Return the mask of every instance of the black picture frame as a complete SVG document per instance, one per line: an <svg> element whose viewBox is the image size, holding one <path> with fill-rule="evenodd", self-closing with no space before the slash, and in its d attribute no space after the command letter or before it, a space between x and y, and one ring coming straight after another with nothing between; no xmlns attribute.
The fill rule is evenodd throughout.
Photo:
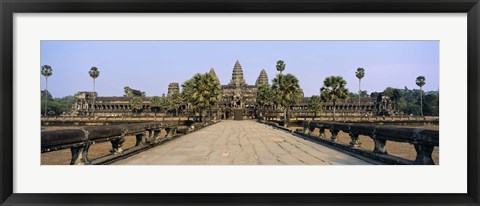
<svg viewBox="0 0 480 206"><path fill-rule="evenodd" d="M480 56L479 52L480 42L479 30L480 8L479 0L411 0L407 1L395 0L339 0L335 1L327 0L224 0L144 0L140 1L130 0L93 0L85 1L75 0L71 1L63 0L0 0L1 20L1 42L0 61L2 66L1 73L0 112L1 116L0 143L0 205L121 205L223 205L227 204L238 205L349 205L357 204L366 205L480 205L479 184L479 129L478 114ZM139 13L161 12L172 13L236 12L241 13L259 12L276 13L338 12L355 13L371 12L376 13L416 13L420 12L433 13L467 13L468 23L468 166L468 188L466 194L311 194L25 194L13 193L13 121L14 117L12 111L15 106L13 101L13 14L18 13L114 13L116 12ZM378 183L380 188L384 183Z"/></svg>

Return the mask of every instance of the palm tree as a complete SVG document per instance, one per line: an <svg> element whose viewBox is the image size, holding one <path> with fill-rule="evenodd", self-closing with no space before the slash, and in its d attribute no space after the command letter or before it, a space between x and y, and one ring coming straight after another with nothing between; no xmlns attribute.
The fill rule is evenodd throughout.
<svg viewBox="0 0 480 206"><path fill-rule="evenodd" d="M288 119L288 111L290 105L298 103L302 96L302 94L298 79L294 75L290 74L282 75L284 74L278 74L272 81L272 90L274 90L274 94L278 97L277 103L284 107L284 126L287 127Z"/></svg>
<svg viewBox="0 0 480 206"><path fill-rule="evenodd" d="M329 101L333 103L333 121L335 121L336 103L337 101L342 100L348 98L349 91L345 88L346 84L346 81L340 76L329 76L331 77L327 77L324 81L324 85L321 89L321 96L322 100L326 102Z"/></svg>
<svg viewBox="0 0 480 206"><path fill-rule="evenodd" d="M163 96L164 97L160 98L160 110L166 113L167 113L168 110L172 108L172 103L170 99L170 98Z"/></svg>
<svg viewBox="0 0 480 206"><path fill-rule="evenodd" d="M421 112L421 116L423 116L423 92L422 88L425 84L426 83L425 80L426 80L424 76L418 76L416 79L416 85L420 87L420 100Z"/></svg>
<svg viewBox="0 0 480 206"><path fill-rule="evenodd" d="M364 76L365 74L365 70L362 68L357 68L357 70L355 74L356 76L359 80L359 103L360 105L361 91L361 80Z"/></svg>
<svg viewBox="0 0 480 206"><path fill-rule="evenodd" d="M176 93L172 94L170 98L172 103L172 109L175 109L176 115L177 117L178 115L178 111L180 107L184 101L183 96L179 93Z"/></svg>
<svg viewBox="0 0 480 206"><path fill-rule="evenodd" d="M308 103L308 107L313 113L314 111L314 119L316 116L317 112L322 110L322 101L320 97L321 96L314 95L309 99Z"/></svg>
<svg viewBox="0 0 480 206"><path fill-rule="evenodd" d="M93 87L94 91L93 95L94 97L93 101L93 105L92 109L95 110L95 105L96 97L95 92L96 94L95 85L95 80L100 74L100 73L97 67L93 67L89 70L89 74L93 79Z"/></svg>
<svg viewBox="0 0 480 206"><path fill-rule="evenodd" d="M48 77L49 77L53 74L53 70L52 70L51 66L47 65L43 65L42 67L41 65L41 73L44 77L45 75L46 81L45 98L45 108L44 115L47 116L47 112L48 94Z"/></svg>
<svg viewBox="0 0 480 206"><path fill-rule="evenodd" d="M219 80L214 77L208 73L202 74L197 73L197 74L193 76L191 80L186 81L182 86L183 88L182 93L188 102L192 104L195 109L200 109L202 117L202 121L204 121L204 110L209 108L211 114L211 109L221 98L221 86Z"/></svg>
<svg viewBox="0 0 480 206"><path fill-rule="evenodd" d="M156 96L152 97L150 105L151 110L154 112L156 118L156 113L160 110L161 102L161 98L159 96Z"/></svg>
<svg viewBox="0 0 480 206"><path fill-rule="evenodd" d="M133 111L134 111L137 115L138 113L143 107L143 102L141 98L139 97L133 97L130 104Z"/></svg>
<svg viewBox="0 0 480 206"><path fill-rule="evenodd" d="M267 84L263 84L259 86L259 87L256 94L256 100L257 104L261 106L264 114L265 107L273 104L273 91L271 87ZM260 114L260 116L263 116L263 114Z"/></svg>
<svg viewBox="0 0 480 206"><path fill-rule="evenodd" d="M286 65L283 60L278 60L276 66L277 72L278 70L281 74L285 69Z"/></svg>

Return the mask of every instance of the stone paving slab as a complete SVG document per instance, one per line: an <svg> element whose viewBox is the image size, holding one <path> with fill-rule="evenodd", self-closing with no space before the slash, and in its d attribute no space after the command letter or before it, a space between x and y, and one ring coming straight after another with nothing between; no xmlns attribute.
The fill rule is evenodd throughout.
<svg viewBox="0 0 480 206"><path fill-rule="evenodd" d="M338 164L343 165L367 165L371 163L323 145L308 141L281 130L275 129L269 126L252 121L243 121L226 120L195 132L186 135L169 142L120 161L113 163L121 165L235 165L334 165Z"/></svg>

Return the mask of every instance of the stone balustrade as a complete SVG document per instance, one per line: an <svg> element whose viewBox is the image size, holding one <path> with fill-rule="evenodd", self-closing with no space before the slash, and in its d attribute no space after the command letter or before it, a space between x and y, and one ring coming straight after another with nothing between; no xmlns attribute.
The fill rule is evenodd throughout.
<svg viewBox="0 0 480 206"><path fill-rule="evenodd" d="M359 135L369 136L374 142L374 148L372 152L375 154L387 154L385 147L387 141L400 142L412 144L416 151L416 159L411 164L430 165L434 164L432 157L432 153L435 146L439 146L439 131L437 130L422 129L416 128L402 128L390 126L365 124L345 123L339 123L315 121L304 121L302 134L305 135L312 136L313 131L317 128L319 129L319 134L318 138L325 139L329 138L331 142L336 142L337 136L340 131L348 133L351 139L348 147L353 148L357 148L359 145ZM325 130L329 129L331 134L330 138L325 136ZM396 163L405 163L405 161L399 161Z"/></svg>
<svg viewBox="0 0 480 206"><path fill-rule="evenodd" d="M42 126L67 125L99 125L120 124L137 123L141 123L159 121L165 122L166 121L177 121L181 123L189 124L193 121L193 117L159 117L161 116L156 117L130 116L112 116L108 117L104 116L100 117L96 116L97 117L89 116L52 116L48 117L42 117L41 122Z"/></svg>
<svg viewBox="0 0 480 206"><path fill-rule="evenodd" d="M316 121L303 121L303 129L297 130L281 126L276 122L257 120L260 122L298 135L311 141L328 144L347 151L364 156L390 164L404 164L427 165L431 165L435 164L432 158L432 153L435 147L439 147L439 131L435 130L414 128L404 128L374 124L344 123ZM387 141L407 143L414 145L416 153L416 157L414 161L405 159L388 154L386 148ZM372 152L359 147L360 143L359 138L360 135L368 136L374 141L374 148ZM337 137L340 131L349 134L351 140L348 145L337 142ZM328 138L325 131L329 129L330 135ZM318 129L318 135L314 135L315 129Z"/></svg>
<svg viewBox="0 0 480 206"><path fill-rule="evenodd" d="M181 135L192 132L214 123L213 121L204 124L200 123L195 123L188 125L181 124L179 121L165 121L161 122L155 122L139 123L118 125L96 126L85 127L77 129L70 129L50 131L42 131L41 136L41 151L42 153L65 149L71 149L71 165L84 164L104 164L122 156L126 156L157 145L170 140ZM111 145L110 155L90 161L88 158L88 152L91 145L109 141ZM126 136L135 136L136 140L135 146L124 151L122 148ZM165 137L160 137L161 131L165 131Z"/></svg>
<svg viewBox="0 0 480 206"><path fill-rule="evenodd" d="M353 123L378 123L407 124L430 124L439 125L439 116L337 116L335 119L336 122ZM328 116L315 116L317 117L309 116L296 116L289 119L290 124L294 123L295 124L301 124L305 121L333 121L333 117L330 115ZM276 121L280 122L283 121L283 114L279 115L265 115L263 118L269 121Z"/></svg>

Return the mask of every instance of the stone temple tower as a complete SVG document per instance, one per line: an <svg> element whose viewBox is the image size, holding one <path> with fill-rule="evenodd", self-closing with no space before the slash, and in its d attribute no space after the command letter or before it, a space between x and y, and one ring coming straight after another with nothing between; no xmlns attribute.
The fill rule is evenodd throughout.
<svg viewBox="0 0 480 206"><path fill-rule="evenodd" d="M180 89L179 91L179 83L173 82L169 84L168 88L168 92L167 96L169 96L169 97L173 95L174 94L179 93Z"/></svg>
<svg viewBox="0 0 480 206"><path fill-rule="evenodd" d="M234 67L232 75L232 79L230 81L229 85L233 85L237 87L238 87L242 86L246 84L245 80L243 76L243 71L241 66L238 60L237 60Z"/></svg>
<svg viewBox="0 0 480 206"><path fill-rule="evenodd" d="M269 83L268 77L266 71L263 69L262 69L260 74L256 81L256 84L255 84L257 87L261 85L266 85L264 84L268 85Z"/></svg>
<svg viewBox="0 0 480 206"><path fill-rule="evenodd" d="M209 74L218 80L218 78L215 72L214 68L211 68L209 72Z"/></svg>

